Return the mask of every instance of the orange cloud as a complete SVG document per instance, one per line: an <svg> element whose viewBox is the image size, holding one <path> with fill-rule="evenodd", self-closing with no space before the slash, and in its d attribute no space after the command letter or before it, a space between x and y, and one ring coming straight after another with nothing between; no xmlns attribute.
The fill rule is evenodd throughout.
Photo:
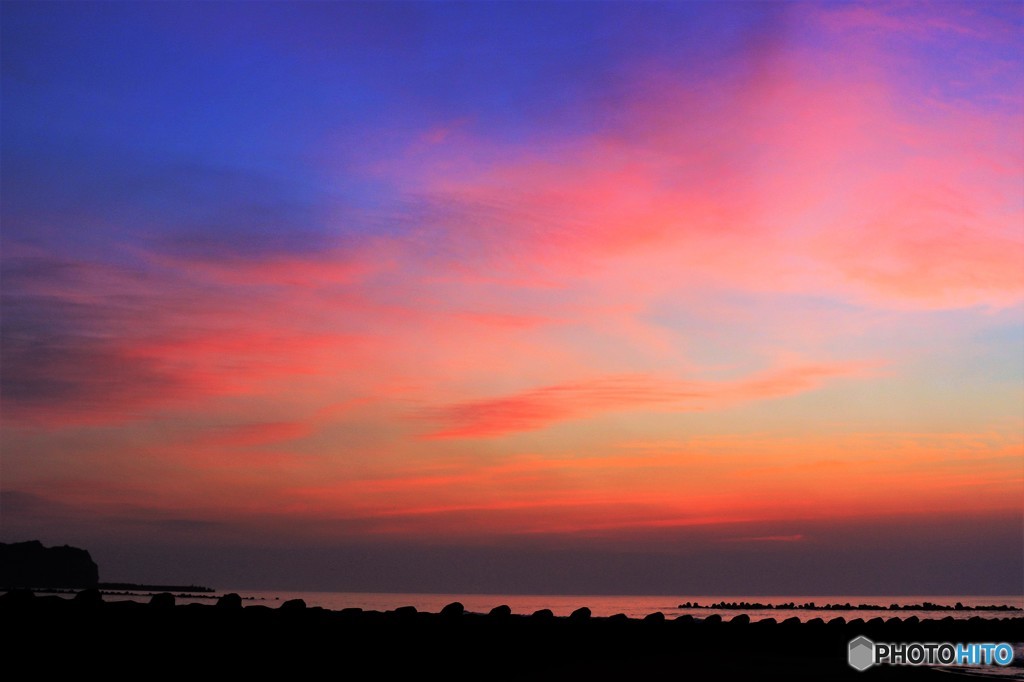
<svg viewBox="0 0 1024 682"><path fill-rule="evenodd" d="M241 447L277 443L294 439L307 435L311 432L311 425L306 423L277 421L278 422L257 422L227 426L216 428L205 434L198 440L201 444L214 446Z"/></svg>
<svg viewBox="0 0 1024 682"><path fill-rule="evenodd" d="M462 402L429 411L425 417L447 423L441 430L428 434L426 438L490 437L514 432L537 430L560 421L583 418L608 411L651 408L672 411L699 411L751 400L784 396L813 389L827 379L855 374L864 368L850 365L816 365L788 368L765 373L734 382L678 381L663 380L648 376L628 376L608 377L582 382L547 386L504 397Z"/></svg>

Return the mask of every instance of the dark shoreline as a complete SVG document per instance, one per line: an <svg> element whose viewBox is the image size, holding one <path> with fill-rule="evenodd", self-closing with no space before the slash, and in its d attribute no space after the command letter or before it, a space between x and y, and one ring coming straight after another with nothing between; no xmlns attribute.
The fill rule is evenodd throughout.
<svg viewBox="0 0 1024 682"><path fill-rule="evenodd" d="M685 616L670 620L658 613L639 620L622 616L592 617L585 608L565 618L545 612L519 616L500 606L487 615L467 613L456 603L437 613L418 612L412 606L384 612L353 609L333 611L318 607L307 608L300 600L286 601L277 608L255 603L245 606L237 595L227 595L215 604L175 605L173 595L159 595L148 602L104 601L99 591L89 590L72 599L21 592L0 595L0 615L6 631L5 650L75 674L92 669L117 678L138 674L140 667L189 674L202 670L238 675L273 672L307 676L324 667L336 673L416 678L431 670L448 679L534 680L539 679L633 679L654 674L684 679L949 679L948 672L924 667L878 666L861 673L847 665L848 642L861 634L877 642L1015 642L1024 632L1024 617L920 620L917 616L846 620L842 618L753 622L743 613L729 620Z"/></svg>
<svg viewBox="0 0 1024 682"><path fill-rule="evenodd" d="M141 584L117 582L113 583L107 583L101 582L95 587L104 592L137 592L141 591L152 592L206 593L212 593L216 591L213 588L197 585L180 586L176 585L157 585Z"/></svg>

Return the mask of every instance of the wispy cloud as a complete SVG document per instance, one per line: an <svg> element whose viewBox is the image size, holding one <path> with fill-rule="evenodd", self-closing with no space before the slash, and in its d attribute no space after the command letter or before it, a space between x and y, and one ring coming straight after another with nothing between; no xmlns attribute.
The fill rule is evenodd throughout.
<svg viewBox="0 0 1024 682"><path fill-rule="evenodd" d="M848 365L799 366L767 372L733 382L675 381L649 376L627 376L605 377L589 381L546 386L502 397L462 402L428 411L423 418L440 421L445 424L440 430L427 434L427 438L491 437L514 432L537 430L558 422L589 417L600 413L619 410L648 409L671 411L701 411L747 401L779 397L813 389L828 380L864 372L864 366Z"/></svg>

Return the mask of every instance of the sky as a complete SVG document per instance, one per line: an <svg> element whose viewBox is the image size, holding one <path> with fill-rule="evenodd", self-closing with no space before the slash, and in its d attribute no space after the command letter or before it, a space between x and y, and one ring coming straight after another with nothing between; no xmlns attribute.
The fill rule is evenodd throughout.
<svg viewBox="0 0 1024 682"><path fill-rule="evenodd" d="M99 563L101 579L278 589L643 594L1023 594L1024 572L1024 5L1018 2L615 2L23 3L0 3L2 90L0 181L0 424L0 540L86 547Z"/></svg>

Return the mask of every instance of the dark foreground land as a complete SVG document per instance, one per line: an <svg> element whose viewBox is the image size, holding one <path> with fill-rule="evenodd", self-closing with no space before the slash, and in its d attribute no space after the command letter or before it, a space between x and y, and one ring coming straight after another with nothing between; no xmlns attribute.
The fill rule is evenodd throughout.
<svg viewBox="0 0 1024 682"><path fill-rule="evenodd" d="M100 673L109 680L183 674L207 680L211 675L329 679L628 680L658 677L687 680L873 680L957 679L945 671L921 667L873 667L861 673L847 666L847 650L850 640L862 634L877 642L1013 642L1022 639L1024 617L920 620L913 617L884 620L751 622L742 615L730 621L658 618L590 617L584 608L570 617L552 617L549 612L518 616L501 607L486 615L465 613L457 603L436 614L416 612L412 607L385 612L307 608L300 602L286 602L279 608L243 604L234 594L214 604L175 605L172 595L158 595L149 603L104 601L97 591L86 591L71 599L14 592L0 596L0 621L4 672L63 674Z"/></svg>

